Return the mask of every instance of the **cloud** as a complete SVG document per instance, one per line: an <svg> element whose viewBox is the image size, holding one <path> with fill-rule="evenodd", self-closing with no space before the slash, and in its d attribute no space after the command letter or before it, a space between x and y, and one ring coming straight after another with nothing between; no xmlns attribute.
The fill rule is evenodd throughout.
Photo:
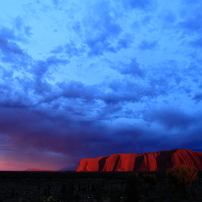
<svg viewBox="0 0 202 202"><path fill-rule="evenodd" d="M61 45L60 45L56 47L50 52L55 54L62 53L64 51L64 47Z"/></svg>
<svg viewBox="0 0 202 202"><path fill-rule="evenodd" d="M126 64L121 64L121 67L117 67L119 68L115 67L115 68L113 67L115 69L121 73L121 74L125 75L129 75L141 78L144 78L145 74L145 72L140 68L140 64L135 60L137 59L131 59L130 63Z"/></svg>
<svg viewBox="0 0 202 202"><path fill-rule="evenodd" d="M120 130L115 128L110 129L103 125L93 121L85 122L73 119L64 114L55 115L58 113L53 113L51 117L49 113L30 110L28 109L25 111L21 109L16 109L14 112L9 109L1 109L1 114L5 116L4 119L0 119L1 130L0 132L9 137L13 148L16 148L22 151L30 147L41 151L42 153L48 150L54 152L67 154L71 156L75 156L83 154L84 155L91 155L93 150L96 153L92 156L99 155L103 152L94 149L101 148L106 146L106 148L110 148L110 144L113 148L117 144L122 144L120 139L114 142L114 139L122 134L127 135L133 136L136 132L129 128ZM12 123L12 128L8 127ZM14 121L18 116L18 120ZM116 151L111 150L111 153ZM112 138L114 134L116 137Z"/></svg>
<svg viewBox="0 0 202 202"><path fill-rule="evenodd" d="M202 30L202 26L200 22L202 19L202 15L200 11L195 11L195 14L190 16L189 16L182 21L178 23L178 27L182 29L183 30L185 34L191 34L198 33Z"/></svg>
<svg viewBox="0 0 202 202"><path fill-rule="evenodd" d="M1 27L0 32L0 49L1 51L4 55L4 60L8 61L12 61L12 59L8 59L11 55L12 54L20 54L20 55L24 54L24 52L16 43L11 41L12 40L14 40L14 42L17 38L12 30L5 27Z"/></svg>
<svg viewBox="0 0 202 202"><path fill-rule="evenodd" d="M71 81L67 83L65 82L59 83L56 85L60 88L61 92L62 90L61 95L67 98L74 98L74 99L78 98L83 99L87 101L92 101L90 100L97 99L98 97L99 89L95 86L86 86L81 82L75 81Z"/></svg>
<svg viewBox="0 0 202 202"><path fill-rule="evenodd" d="M84 55L87 48L83 45L79 46L74 42L70 41L70 42L64 45L61 45L57 46L50 51L51 54L62 54L60 53L66 54L69 58L76 57L80 57L83 53Z"/></svg>
<svg viewBox="0 0 202 202"><path fill-rule="evenodd" d="M196 93L193 99L197 102L200 102L202 99L202 93L198 93L200 92Z"/></svg>
<svg viewBox="0 0 202 202"><path fill-rule="evenodd" d="M68 62L68 60L64 59L60 59L55 56L51 56L47 58L45 59L47 60L40 60L34 61L32 66L30 70L28 71L33 75L34 79L34 86L35 92L39 94L44 95L44 93L50 92L52 88L52 85L48 83L45 79L50 78L51 78L52 71L54 71L54 67L56 67L59 65L66 65Z"/></svg>
<svg viewBox="0 0 202 202"><path fill-rule="evenodd" d="M199 0L181 0L182 3L185 3L189 5L197 4L197 3L201 1Z"/></svg>
<svg viewBox="0 0 202 202"><path fill-rule="evenodd" d="M151 119L147 119L146 123L150 123L157 122L160 126L168 129L167 132L159 130L143 124L133 124L125 122L118 124L114 124L114 120L118 118L124 118L123 113L125 106L123 106L121 101L129 99L127 94L121 98L117 98L121 104L109 103L106 105L100 105L100 109L95 101L99 96L104 100L103 96L108 94L101 94L101 92L96 92L96 87L89 87L79 82L73 81L69 83L57 84L62 91L55 92L56 96L60 103L61 107L63 103L68 104L63 108L57 108L52 107L53 100L43 105L25 105L21 107L14 103L13 107L1 105L0 110L1 115L0 122L0 133L4 140L9 139L10 148L14 148L15 152L17 156L28 151L31 156L39 162L38 151L44 157L48 156L46 163L49 165L51 161L55 162L54 154L57 155L59 165L68 168L75 168L79 160L86 157L95 157L119 153L125 153L132 152L137 153L168 149L175 147L178 148L183 145L182 141L186 141L182 134L191 137L195 131L197 135L200 130L196 128L201 124L194 117L180 110L174 109L168 109L150 110ZM127 81L123 86L117 81L110 85L114 92L126 91L126 88L133 88ZM167 133L176 129L181 137L170 137ZM187 148L195 148L200 145L193 141L193 143L187 144ZM8 156L10 152L9 158L12 158L13 152L4 151ZM94 102L82 102L83 99L95 100ZM21 158L25 160L27 159L26 155L21 155ZM90 115L97 110L97 115ZM196 135L194 139L198 140L199 136ZM67 100L60 100L62 96ZM134 119L133 111L131 119ZM105 121L111 119L111 123ZM181 142L176 140L181 138ZM65 163L61 163L65 158ZM182 129L183 133L178 132ZM71 103L69 99L73 99ZM163 135L166 133L165 138Z"/></svg>
<svg viewBox="0 0 202 202"><path fill-rule="evenodd" d="M89 15L84 19L83 24L84 29L85 27L85 43L89 49L88 52L89 55L101 55L105 52L114 52L115 50L112 41L117 39L122 30L120 25L121 24L117 23L116 17L117 19L116 11L115 9L111 7L110 3L109 3L104 2L96 4L92 9L96 14L95 18L92 19L92 15L90 11ZM90 31L94 29L93 33ZM101 6L104 9L100 9Z"/></svg>
<svg viewBox="0 0 202 202"><path fill-rule="evenodd" d="M202 37L201 36L196 39L191 41L190 44L191 45L196 48L202 48Z"/></svg>
<svg viewBox="0 0 202 202"><path fill-rule="evenodd" d="M163 26L166 27L167 27L167 23L169 24L173 24L176 20L177 16L176 15L172 10L166 9L167 10L163 10L160 14L159 17L162 21L163 19Z"/></svg>
<svg viewBox="0 0 202 202"><path fill-rule="evenodd" d="M104 52L115 52L115 50L108 41L107 38L107 36L103 35L101 37L101 35L96 38L90 39L87 40L86 43L88 45L89 49L89 56L103 55Z"/></svg>
<svg viewBox="0 0 202 202"><path fill-rule="evenodd" d="M9 70L7 70L1 66L2 76L2 78L6 79L11 78L12 78L13 74L13 71Z"/></svg>
<svg viewBox="0 0 202 202"><path fill-rule="evenodd" d="M123 48L127 48L131 47L133 41L133 37L129 34L124 34L124 36L120 37L117 43L117 51Z"/></svg>
<svg viewBox="0 0 202 202"><path fill-rule="evenodd" d="M48 151L54 153L58 154L58 158L63 155L71 156L72 159L75 159L74 164L74 168L77 164L79 159L86 156L95 157L101 155L105 155L116 152L126 152L127 149L119 150L129 141L127 140L117 138L123 135L134 137L137 132L132 128L122 128L121 130L114 128L108 128L99 122L89 121L88 122L74 119L65 113L59 114L53 112L50 117L50 112L45 111L31 110L27 108L26 110L20 108L13 110L0 107L0 111L3 118L0 119L0 134L3 134L3 139L9 138L10 148L14 148L15 151L23 153L31 148L29 156L31 155L33 159L37 159L38 152L34 155L35 150L39 151L43 157ZM66 166L72 160L67 158ZM104 153L101 149L106 148ZM23 158L22 154L20 158ZM10 153L13 154L12 150ZM51 161L50 156L49 159Z"/></svg>
<svg viewBox="0 0 202 202"><path fill-rule="evenodd" d="M23 40L22 38L17 36L12 29L7 28L5 27L1 27L0 32L0 45L1 59L2 62L11 65L17 69L23 68L24 67L28 65L30 60L30 56L27 54L25 52L18 44L19 42Z"/></svg>
<svg viewBox="0 0 202 202"><path fill-rule="evenodd" d="M0 37L5 39L9 39L13 40L17 38L16 37L13 31L13 30L10 29L6 27L2 26L1 25L0 33Z"/></svg>
<svg viewBox="0 0 202 202"><path fill-rule="evenodd" d="M143 40L139 46L140 49L143 50L149 50L154 49L157 45L158 44L157 41L151 41L151 42L144 40L144 42Z"/></svg>
<svg viewBox="0 0 202 202"><path fill-rule="evenodd" d="M20 54L22 55L23 54L23 50L15 43L11 42L9 42L6 40L0 39L0 46L1 50L5 53L9 53Z"/></svg>
<svg viewBox="0 0 202 202"><path fill-rule="evenodd" d="M52 0L53 5L56 7L59 5L59 0Z"/></svg>
<svg viewBox="0 0 202 202"><path fill-rule="evenodd" d="M184 131L189 129L191 127L197 125L197 117L193 116L190 115L178 109L172 109L168 108L166 109L162 109L158 111L154 112L153 119L162 125L168 130L177 129Z"/></svg>
<svg viewBox="0 0 202 202"><path fill-rule="evenodd" d="M18 29L16 30L21 31L23 27L24 24L22 18L19 16L17 16L14 20L14 25L15 29Z"/></svg>
<svg viewBox="0 0 202 202"><path fill-rule="evenodd" d="M149 8L153 5L154 1L152 0L122 0L123 5L127 8L128 7L130 7L134 9L140 9L144 10Z"/></svg>
<svg viewBox="0 0 202 202"><path fill-rule="evenodd" d="M13 19L13 24L12 28L4 27L6 26L1 26L0 33L0 38L4 38L6 40L12 40L18 42L23 42L27 41L28 37L30 37L32 35L31 31L31 27L26 25L25 24L23 20L20 16L17 16L17 17Z"/></svg>
<svg viewBox="0 0 202 202"><path fill-rule="evenodd" d="M22 166L33 165L30 159L35 159L38 164L51 166L57 169L75 167L80 159L86 157L96 157L116 153L133 152L137 153L184 147L191 149L200 148L201 121L201 61L200 57L201 39L200 35L202 28L200 24L201 14L201 9L197 8L199 4L192 3L188 0L182 5L178 2L167 6L157 3L161 1L139 0L93 1L88 4L67 2L61 8L59 0L52 0L51 4L36 5L36 1L23 7L25 13L16 13L12 19L5 17L11 26L0 26L0 52L1 56L0 73L0 146L2 155L0 160L13 162L14 168L20 161ZM41 54L37 54L40 48ZM176 3L177 7L173 8Z"/></svg>
<svg viewBox="0 0 202 202"><path fill-rule="evenodd" d="M29 26L25 26L24 28L24 32L27 37L30 37L32 34L31 30L33 29Z"/></svg>
<svg viewBox="0 0 202 202"><path fill-rule="evenodd" d="M121 109L119 104L121 104L129 102L136 102L140 101L142 97L146 96L150 96L143 90L141 86L134 82L135 83L125 80L121 81L114 81L109 83L106 87L110 87L108 88L111 89L111 92L108 92L103 89L104 90L100 90L105 86L101 84L99 85L91 85L87 86L80 82L74 81L59 83L56 85L59 87L57 92L57 100L60 97L67 98L70 102L70 98L74 102L80 103L86 106L90 106L94 108L95 110L98 106L99 108L99 113L95 113L100 117L103 116L102 119L106 119L105 113L108 114L111 110L110 114L115 116L117 112L117 110ZM85 111L85 108L82 109ZM106 108L106 113L105 111Z"/></svg>

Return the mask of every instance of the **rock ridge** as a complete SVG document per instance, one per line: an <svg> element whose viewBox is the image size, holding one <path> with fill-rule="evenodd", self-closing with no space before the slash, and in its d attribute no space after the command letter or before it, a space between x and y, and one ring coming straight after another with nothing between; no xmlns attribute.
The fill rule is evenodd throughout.
<svg viewBox="0 0 202 202"><path fill-rule="evenodd" d="M80 161L78 166L76 170L77 172L81 172L106 171L106 172L113 171L165 171L170 168L176 165L184 165L193 166L197 168L198 170L202 170L202 152L199 152L186 149L175 149L171 150L168 150L150 153L140 153L142 154L128 153L115 154L96 158L85 158Z"/></svg>

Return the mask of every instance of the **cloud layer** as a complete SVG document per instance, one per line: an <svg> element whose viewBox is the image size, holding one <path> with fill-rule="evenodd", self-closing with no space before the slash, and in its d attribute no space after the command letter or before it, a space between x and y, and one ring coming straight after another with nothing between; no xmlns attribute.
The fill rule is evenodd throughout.
<svg viewBox="0 0 202 202"><path fill-rule="evenodd" d="M16 6L14 0L9 0L8 5L0 5L0 100L0 170L24 170L30 167L53 170L74 169L81 158L102 156L117 153L133 153L151 152L176 148L184 148L202 151L202 120L201 104L202 96L201 88L202 64L201 55L202 41L201 34L202 26L200 22L202 3L198 1L183 1L177 0L169 5L159 0L138 0L100 1L96 0L88 4L73 0L66 2L58 0L46 1L22 1Z"/></svg>

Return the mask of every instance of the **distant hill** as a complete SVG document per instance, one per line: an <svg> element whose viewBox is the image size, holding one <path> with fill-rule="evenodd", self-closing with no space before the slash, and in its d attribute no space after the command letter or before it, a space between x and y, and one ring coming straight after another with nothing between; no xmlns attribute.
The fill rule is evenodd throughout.
<svg viewBox="0 0 202 202"><path fill-rule="evenodd" d="M29 168L23 171L53 171L51 170L41 169L33 168Z"/></svg>
<svg viewBox="0 0 202 202"><path fill-rule="evenodd" d="M202 152L199 152L186 149L176 149L172 150L162 151L151 153L146 153L138 154L132 153L116 154L102 157L94 158L87 158L80 160L79 164L76 170L77 172L80 171L165 171L170 168L176 165L184 165L193 166L197 168L198 170L202 170Z"/></svg>

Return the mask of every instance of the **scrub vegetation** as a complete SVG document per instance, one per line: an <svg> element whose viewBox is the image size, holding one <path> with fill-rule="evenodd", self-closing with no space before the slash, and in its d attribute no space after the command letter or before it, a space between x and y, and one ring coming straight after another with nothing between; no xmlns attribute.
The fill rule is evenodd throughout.
<svg viewBox="0 0 202 202"><path fill-rule="evenodd" d="M198 172L195 168L184 166L176 166L166 172L0 172L0 202L7 202L17 201L26 202L105 202L182 202L197 202L202 201L202 171Z"/></svg>

